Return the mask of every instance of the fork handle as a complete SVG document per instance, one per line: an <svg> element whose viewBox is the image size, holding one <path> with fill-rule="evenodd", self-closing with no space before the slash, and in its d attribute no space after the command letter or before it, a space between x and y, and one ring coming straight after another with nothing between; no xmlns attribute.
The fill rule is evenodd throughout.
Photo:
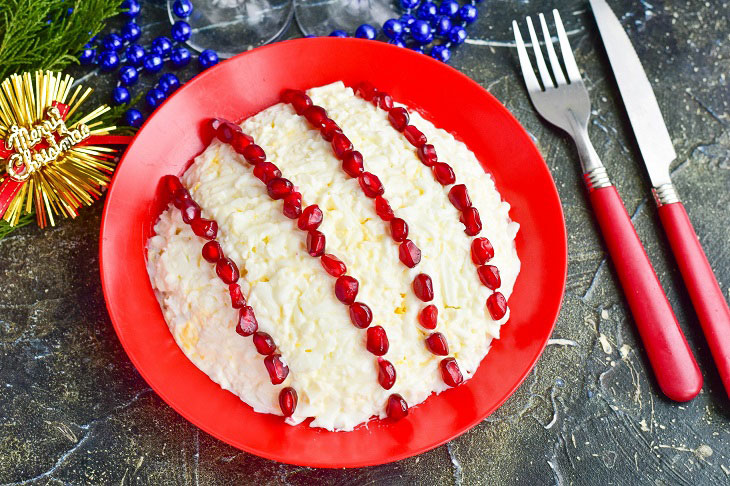
<svg viewBox="0 0 730 486"><path fill-rule="evenodd" d="M616 271L659 385L666 396L673 400L681 402L690 400L698 394L703 384L701 373L648 257L617 191L613 185L605 185L599 188L592 188L589 183L590 199Z"/></svg>
<svg viewBox="0 0 730 486"><path fill-rule="evenodd" d="M682 203L678 201L663 205L657 197L659 216L666 233L704 334L709 346L726 391L730 396L730 310L704 252L694 229Z"/></svg>

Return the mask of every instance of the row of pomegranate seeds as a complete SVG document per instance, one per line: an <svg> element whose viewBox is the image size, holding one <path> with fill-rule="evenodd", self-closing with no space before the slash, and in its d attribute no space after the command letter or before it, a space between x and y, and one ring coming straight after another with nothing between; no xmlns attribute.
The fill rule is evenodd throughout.
<svg viewBox="0 0 730 486"><path fill-rule="evenodd" d="M311 257L319 257L324 270L337 279L335 285L335 296L343 303L349 306L349 315L354 326L361 329L368 328L372 322L372 310L363 302L354 302L360 285L355 278L345 275L347 268L342 260L331 254L325 254L326 239L324 234L317 230L323 220L323 213L317 204L301 209L301 194L293 191L293 184L288 180L281 177L281 173L275 165L265 161L266 156L264 150L253 143L253 139L242 133L237 125L227 122L220 122L216 129L219 140L225 143L231 143L238 133L250 142L246 147L258 147L255 151L256 157L248 157L245 150L241 154L255 166L254 175L267 185L267 191L270 197L275 200L284 199L284 214L291 219L297 218L297 225L300 230L307 231L307 250ZM381 326L375 326L367 330L366 348L378 357L388 352L389 344L386 333ZM395 369L391 363L382 358L378 358L380 384L386 389L391 388L395 381Z"/></svg>
<svg viewBox="0 0 730 486"><path fill-rule="evenodd" d="M490 241L484 237L480 237L473 240L471 246L471 254L473 263L477 266L477 273L482 283L487 287L495 292L488 297L486 304L489 312L493 319L498 320L506 315L507 307L506 297L500 292L496 291L501 285L501 279L500 274L496 266L486 264L494 257L494 250Z"/></svg>
<svg viewBox="0 0 730 486"><path fill-rule="evenodd" d="M201 210L190 195L188 190L184 188L177 177L170 175L164 177L164 183L171 196L172 202L182 212L184 223L189 224L196 235L209 240L204 244L201 252L204 259L210 263L215 264L215 270L218 277L229 286L229 293L232 307L239 310L239 315L236 332L245 337L253 335L253 343L259 353L265 356L264 363L273 385L281 384L288 377L289 369L282 360L280 354L275 354L276 346L272 337L267 333L258 331L258 324L252 307L246 305L246 300L238 283L240 276L239 270L235 262L225 256L220 244L216 240L218 228L215 220L207 220L200 217ZM280 394L280 402L282 411L285 416L290 416L296 407L297 397L296 392L293 388L287 387Z"/></svg>
<svg viewBox="0 0 730 486"><path fill-rule="evenodd" d="M364 170L363 157L359 151L354 150L352 143L335 121L328 117L325 109L319 106L313 105L311 98L302 91L292 90L285 90L282 94L281 98L283 102L290 103L298 114L308 120L311 125L319 130L323 140L330 142L335 155L342 163L342 170L351 177L356 178L363 192L367 197L375 200L376 212L383 221L390 222L391 236L395 242L400 243L399 252L400 261L411 269L420 262L421 256L420 249L408 238L408 225L402 218L396 218L387 200L383 196L385 187L377 176Z"/></svg>

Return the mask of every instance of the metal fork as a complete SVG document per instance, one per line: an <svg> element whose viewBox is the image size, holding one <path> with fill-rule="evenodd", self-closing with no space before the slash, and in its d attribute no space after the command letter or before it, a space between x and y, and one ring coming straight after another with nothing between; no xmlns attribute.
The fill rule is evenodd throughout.
<svg viewBox="0 0 730 486"><path fill-rule="evenodd" d="M530 99L538 113L549 122L567 132L575 141L590 199L610 255L660 387L669 398L678 401L686 401L697 395L702 385L702 376L670 305L621 199L589 139L587 128L590 114L590 100L573 55L558 10L553 10L557 35L565 69L560 65L543 13L539 15L546 51L552 70L548 71L531 18L526 19L535 58L542 86L535 75L526 47L516 22L512 23L522 72Z"/></svg>

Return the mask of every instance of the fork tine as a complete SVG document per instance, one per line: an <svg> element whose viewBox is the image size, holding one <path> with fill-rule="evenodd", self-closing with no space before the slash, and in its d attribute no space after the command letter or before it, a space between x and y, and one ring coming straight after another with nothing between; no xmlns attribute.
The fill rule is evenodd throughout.
<svg viewBox="0 0 730 486"><path fill-rule="evenodd" d="M531 41L532 43L538 69L543 85L546 89L556 87L552 79L545 63L535 31L531 18L530 16L526 18Z"/></svg>
<svg viewBox="0 0 730 486"><path fill-rule="evenodd" d="M517 22L513 20L512 25L520 63L523 76L529 94L535 91L543 91L536 77L533 69L523 40L518 26Z"/></svg>
<svg viewBox="0 0 730 486"><path fill-rule="evenodd" d="M572 82L576 82L581 81L581 76L568 40L559 12L554 8L553 13L555 20L556 28L563 58L565 64L568 77Z"/></svg>
<svg viewBox="0 0 730 486"><path fill-rule="evenodd" d="M548 56L557 85L560 86L566 84L566 79L564 75L555 51L552 38L547 27L544 15L540 12L539 17L541 25Z"/></svg>

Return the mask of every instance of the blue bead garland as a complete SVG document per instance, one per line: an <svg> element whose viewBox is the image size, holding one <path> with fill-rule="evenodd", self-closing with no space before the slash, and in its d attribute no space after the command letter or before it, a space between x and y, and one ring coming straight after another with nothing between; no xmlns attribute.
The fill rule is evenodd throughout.
<svg viewBox="0 0 730 486"><path fill-rule="evenodd" d="M192 12L194 7L190 0L176 0L173 4L173 12L177 17L182 18L187 18Z"/></svg>
<svg viewBox="0 0 730 486"><path fill-rule="evenodd" d="M172 25L171 33L173 40L180 43L185 42L190 39L192 32L190 25L186 22L182 20L178 20Z"/></svg>
<svg viewBox="0 0 730 486"><path fill-rule="evenodd" d="M116 105L119 105L127 103L130 101L131 97L129 90L126 87L121 86L114 88L113 95L113 100Z"/></svg>
<svg viewBox="0 0 730 486"><path fill-rule="evenodd" d="M126 42L134 42L140 38L142 31L139 25L134 22L135 21L130 21L122 27L122 39Z"/></svg>
<svg viewBox="0 0 730 486"><path fill-rule="evenodd" d="M204 70L218 63L218 57L215 51L207 49L200 53L198 58L199 64Z"/></svg>

